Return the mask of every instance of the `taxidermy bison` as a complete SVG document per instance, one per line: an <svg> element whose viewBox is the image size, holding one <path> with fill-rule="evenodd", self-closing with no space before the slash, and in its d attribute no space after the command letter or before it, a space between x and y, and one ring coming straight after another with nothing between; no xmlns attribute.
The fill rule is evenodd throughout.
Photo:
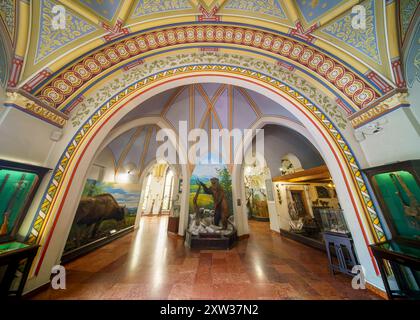
<svg viewBox="0 0 420 320"><path fill-rule="evenodd" d="M93 227L89 237L92 238L96 236L98 229L100 225L103 221L113 219L117 221L122 221L124 218L127 211L126 207L121 207L114 198L111 194L103 194L95 196L82 198L76 213L75 220L75 224L79 227L84 226L89 227ZM78 235L77 242L79 242L80 238Z"/></svg>

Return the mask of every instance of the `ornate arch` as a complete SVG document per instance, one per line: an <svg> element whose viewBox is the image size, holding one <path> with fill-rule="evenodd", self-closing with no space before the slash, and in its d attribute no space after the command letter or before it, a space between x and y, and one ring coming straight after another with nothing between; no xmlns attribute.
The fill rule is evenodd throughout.
<svg viewBox="0 0 420 320"><path fill-rule="evenodd" d="M269 29L259 29L246 25L237 26L228 24L188 25L168 26L139 33L135 33L99 47L98 49L74 60L55 72L43 71L30 80L24 85L23 89L33 94L47 105L60 111L67 112L71 104L67 103L77 96L81 88L88 85L97 78L121 68L130 68L136 65L144 63L151 55L164 52L168 55L175 50L179 50L181 45L184 49L197 50L198 46L203 50L239 50L243 56L259 55L273 58L286 68L296 68L305 72L318 81L340 94L344 103L351 109L351 113L359 110L392 89L390 85L385 82L378 81L375 76L367 76L332 54L328 54L323 50L312 44L295 37Z"/></svg>
<svg viewBox="0 0 420 320"><path fill-rule="evenodd" d="M144 94L155 87L163 86L167 83L193 78L214 77L220 77L243 81L265 88L275 95L290 102L302 118L306 117L306 121L317 128L325 141L335 152L337 161L342 165L343 174L349 175L350 179L346 182L354 193L353 201L357 201L362 209L362 214L358 218L360 226L364 231L363 221L370 226L370 231L364 234L366 245L371 241L385 240L385 236L376 211L360 171L358 163L351 149L339 130L322 110L299 92L275 78L262 74L255 70L239 67L220 65L199 64L190 66L174 68L160 71L152 76L146 77L129 86L109 99L91 114L78 128L76 133L69 142L55 168L34 220L27 240L33 243L37 242L43 244L37 263L36 272L38 272L52 236L58 218L72 181L73 175L92 141L104 125L128 103L137 97ZM48 223L50 227L46 231L46 226L51 218L52 223Z"/></svg>

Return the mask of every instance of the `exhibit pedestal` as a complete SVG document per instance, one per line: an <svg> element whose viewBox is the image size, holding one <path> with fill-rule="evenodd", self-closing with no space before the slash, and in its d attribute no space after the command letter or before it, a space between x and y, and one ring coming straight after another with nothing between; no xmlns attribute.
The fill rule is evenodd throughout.
<svg viewBox="0 0 420 320"><path fill-rule="evenodd" d="M191 249L208 250L228 250L232 248L236 242L237 238L236 231L228 235L216 234L204 234L194 235L187 230L185 240L185 245Z"/></svg>

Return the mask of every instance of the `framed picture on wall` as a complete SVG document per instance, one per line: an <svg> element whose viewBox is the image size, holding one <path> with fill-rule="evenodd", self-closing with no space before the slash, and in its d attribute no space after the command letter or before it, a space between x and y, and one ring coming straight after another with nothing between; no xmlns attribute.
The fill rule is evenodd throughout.
<svg viewBox="0 0 420 320"><path fill-rule="evenodd" d="M316 190L318 198L331 198L329 193L328 189L322 186L316 186Z"/></svg>

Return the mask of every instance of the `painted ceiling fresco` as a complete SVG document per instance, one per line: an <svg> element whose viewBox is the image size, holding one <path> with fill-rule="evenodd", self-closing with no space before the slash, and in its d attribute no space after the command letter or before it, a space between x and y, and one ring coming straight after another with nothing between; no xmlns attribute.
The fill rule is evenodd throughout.
<svg viewBox="0 0 420 320"><path fill-rule="evenodd" d="M16 21L16 0L0 0L0 16L4 23L11 39L13 41L15 35Z"/></svg>
<svg viewBox="0 0 420 320"><path fill-rule="evenodd" d="M326 57L333 60L330 70L337 65L350 69L355 80L363 82L362 86L371 89L366 99L375 99L404 83L398 77L399 50L387 29L391 5L381 0L351 0L347 1L331 0L179 0L174 1L156 0L34 0L29 3L23 0L1 1L0 17L12 39L17 24L22 25L29 21L28 34L20 31L14 57L20 62L10 82L12 88L21 88L52 107L61 110L61 103L66 104L71 101L69 97L77 90L86 88L93 77L105 76L117 64L150 51L162 51L173 42L185 43L185 48L192 52L200 51L202 33L196 28L215 28L203 33L205 40L218 51L227 52L228 37L234 32L236 37L241 36L240 46L249 46L241 49L241 54L251 56L255 50L267 50L271 56L278 55L279 62L289 68L288 64L303 66L303 71L320 75L335 91L338 85L336 75L323 75L323 71L309 66L308 54L317 61L326 61ZM415 13L417 1L403 0L397 5L393 2L402 36L410 29L408 22ZM351 10L355 4L363 6L366 12L366 28L356 29L351 25L355 14ZM293 54L303 46L311 51L296 59L283 52L287 41L293 41ZM53 28L56 5L65 9L65 28ZM91 63L91 59L98 66L86 69L86 75L75 73L77 79L68 72L82 62ZM281 52L273 54L276 36L281 39ZM45 89L58 98L52 102L45 100ZM363 103L352 98L351 102L358 107ZM145 40L136 39L146 31ZM131 39L138 42L132 45L126 42ZM59 86L59 97L53 86ZM172 40L170 33L173 28L175 33ZM62 93L64 100L56 102ZM189 31L195 30L193 40ZM351 86L352 90L360 91L358 87ZM126 47L118 49L120 43ZM18 6L20 15L15 14ZM318 53L324 56L319 60Z"/></svg>
<svg viewBox="0 0 420 320"><path fill-rule="evenodd" d="M188 122L189 128L213 128L218 129L234 127L235 128L249 128L261 115L281 117L287 118L297 122L297 119L291 113L268 98L256 92L234 86L219 84L206 83L179 87L164 92L151 98L143 103L124 117L120 122L120 124L126 123L137 118L155 116L163 117L172 125L174 129L178 129L178 123L183 120Z"/></svg>
<svg viewBox="0 0 420 320"><path fill-rule="evenodd" d="M22 80L27 80L39 70L49 66L52 62L59 64L59 57L77 49L76 56L83 53L83 47L92 50L92 46L104 44L95 40L108 34L109 30L103 28L100 21L106 21L112 29L118 19L125 20L116 32L126 26L131 31L141 29L141 25L147 22L148 17L155 19L162 19L161 25L169 22L171 16L178 17L183 15L190 16L189 20L200 14L200 7L206 7L210 5L205 1L178 0L174 1L150 0L131 0L127 1L107 0L80 0L76 1L58 0L34 0L31 7L34 26L32 28L31 41L29 47L29 58L24 70ZM255 1L237 0L217 1L221 6L216 13L226 20L231 16L251 17L280 24L289 28L294 27L299 20L306 26L327 16L329 20L313 33L317 38L326 40L341 50L371 64L389 79L390 75L389 64L385 63L388 57L384 40L378 30L384 30L384 8L381 4L374 5L375 0L368 0L363 3L367 10L367 28L362 31L353 31L350 21L352 17L352 11L342 12L345 1L327 0L300 0L296 1L276 0L261 0ZM54 5L63 5L66 9L66 28L62 30L52 30L51 23L53 16L52 9ZM407 0L402 3L403 12L412 11L413 3ZM7 19L12 30L13 28L11 9L7 8ZM2 16L6 16L3 9Z"/></svg>
<svg viewBox="0 0 420 320"><path fill-rule="evenodd" d="M123 1L124 0L78 0L80 3L97 14L101 17L109 21L112 21L114 17L118 12L119 8Z"/></svg>
<svg viewBox="0 0 420 320"><path fill-rule="evenodd" d="M233 0L229 0L223 8L223 9L227 9L236 10L253 13L257 12L261 14L272 16L279 18L283 20L287 19L286 14L281 5L280 1L276 0L263 0L255 1Z"/></svg>
<svg viewBox="0 0 420 320"><path fill-rule="evenodd" d="M408 88L412 88L415 82L420 82L420 19L418 19L416 31L413 35L410 41L408 48L406 59L405 58L406 70L405 68Z"/></svg>
<svg viewBox="0 0 420 320"><path fill-rule="evenodd" d="M7 52L7 48L3 38L0 37L0 55L3 59L0 59L0 88L5 89L7 85L7 81L9 72L9 61L5 58L8 56Z"/></svg>
<svg viewBox="0 0 420 320"><path fill-rule="evenodd" d="M192 9L191 3L187 0L175 0L171 1L151 0L139 0L134 8L132 15L132 18L136 18L152 14L160 13L165 12L176 11L188 9Z"/></svg>
<svg viewBox="0 0 420 320"><path fill-rule="evenodd" d="M415 15L416 10L419 6L420 5L420 1L416 0L401 0L398 2L399 6L399 19L401 34L401 39L404 43L406 36L409 27L412 22Z"/></svg>
<svg viewBox="0 0 420 320"><path fill-rule="evenodd" d="M356 29L352 28L352 20L355 14L351 12L345 14L321 29L321 32L332 37L334 41L338 41L356 50L365 57L369 58L379 65L383 64L382 62L379 45L380 39L384 39L378 36L378 28L380 31L381 27L377 25L378 10L381 8L375 8L375 0L365 0L362 4L366 9L366 28Z"/></svg>
<svg viewBox="0 0 420 320"><path fill-rule="evenodd" d="M178 133L178 121L186 120L188 128L202 128L208 132L212 129L219 129L232 127L241 129L250 128L261 115L285 118L297 122L295 116L270 99L254 91L228 85L209 83L189 85L168 90L147 100L125 116L119 123L117 127L140 118L156 116L161 117ZM156 138L158 127L154 125L146 125L139 127L135 127L127 131L116 138L106 147L112 151L116 170L132 162L141 171L154 161L158 145Z"/></svg>
<svg viewBox="0 0 420 320"><path fill-rule="evenodd" d="M53 7L58 3L50 0L41 0L40 5L40 9L41 19L39 25L39 36L35 56L35 64L48 57L52 53L70 44L75 41L92 33L99 28L70 10L66 12L66 26L70 24L73 28L55 29L52 24L54 17Z"/></svg>
<svg viewBox="0 0 420 320"><path fill-rule="evenodd" d="M336 0L296 0L297 5L299 11L304 18L306 22L311 23L315 22L323 16L330 12L345 2L345 0L340 0L342 1Z"/></svg>

